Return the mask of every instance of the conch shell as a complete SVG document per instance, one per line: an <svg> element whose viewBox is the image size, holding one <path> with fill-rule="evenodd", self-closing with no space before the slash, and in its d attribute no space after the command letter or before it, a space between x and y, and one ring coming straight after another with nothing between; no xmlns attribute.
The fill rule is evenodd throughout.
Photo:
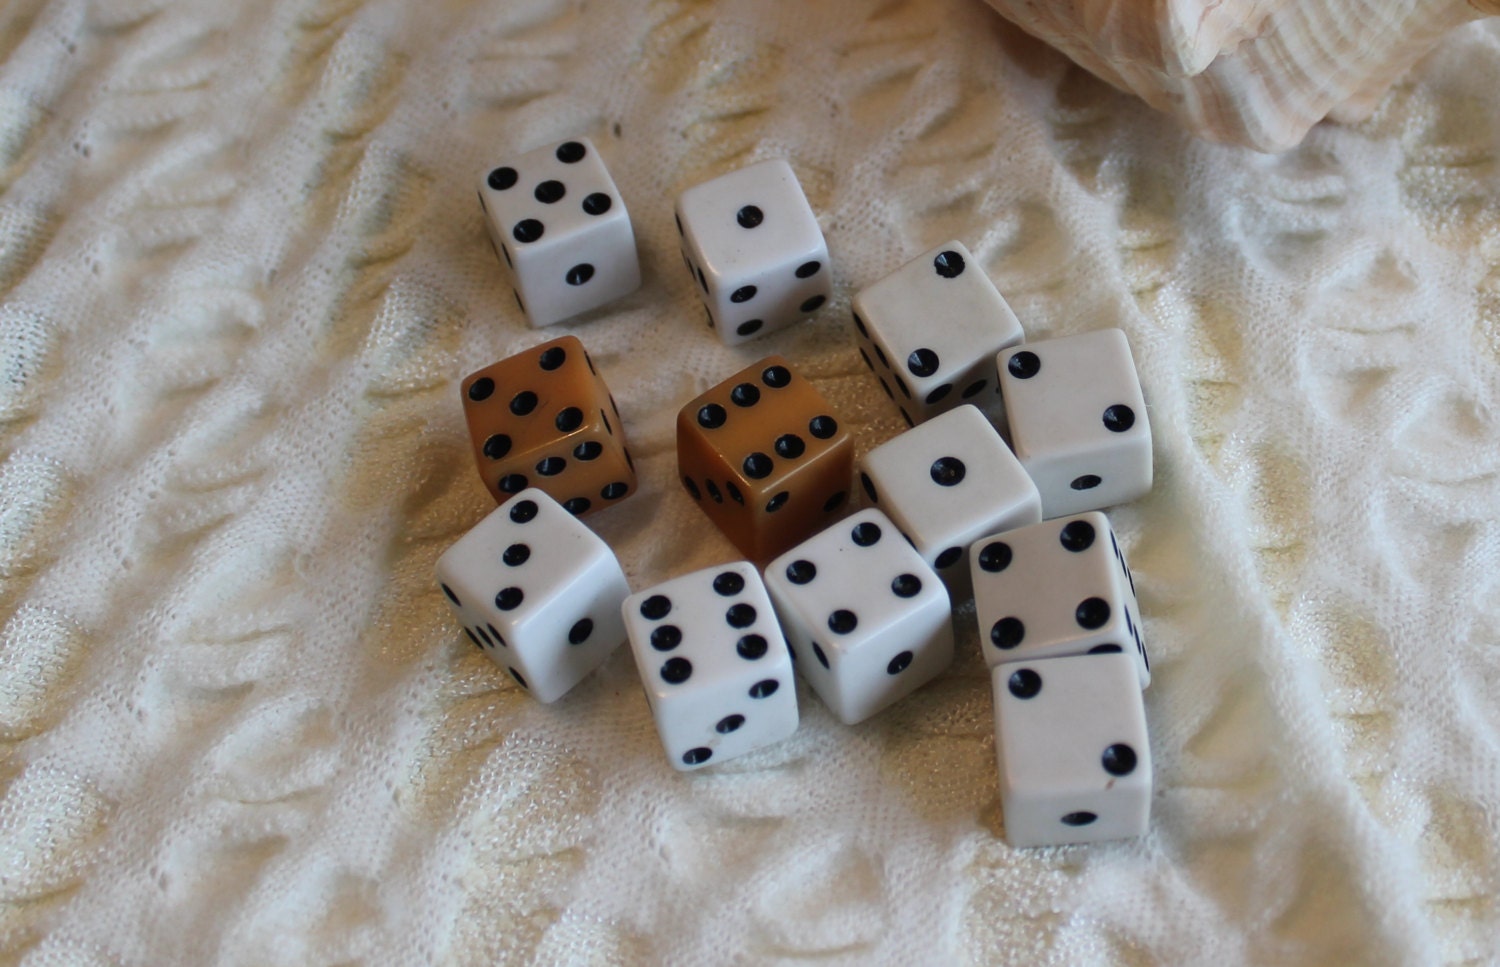
<svg viewBox="0 0 1500 967"><path fill-rule="evenodd" d="M1297 145L1311 126L1326 117L1351 123L1369 115L1389 86L1450 29L1468 21L1500 13L1500 0L988 0L991 6L1026 31L1056 47L1093 74L1175 116L1205 138L1276 152Z"/></svg>

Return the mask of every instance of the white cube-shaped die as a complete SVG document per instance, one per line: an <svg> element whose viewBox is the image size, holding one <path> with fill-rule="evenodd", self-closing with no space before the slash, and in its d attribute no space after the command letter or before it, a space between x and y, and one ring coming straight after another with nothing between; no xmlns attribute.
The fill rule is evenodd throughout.
<svg viewBox="0 0 1500 967"><path fill-rule="evenodd" d="M1055 519L978 539L970 546L971 572L983 653L988 665L1082 654L1125 653L1135 657L1141 688L1150 684L1150 668L1144 643L1134 582L1107 517L1099 511Z"/></svg>
<svg viewBox="0 0 1500 967"><path fill-rule="evenodd" d="M586 138L578 138L530 151L484 172L479 179L478 193L490 237L498 255L512 271L518 304L534 328L549 325L605 304L638 289L641 279L634 235L626 207L595 146Z"/></svg>
<svg viewBox="0 0 1500 967"><path fill-rule="evenodd" d="M1132 657L1120 653L1038 660L997 666L992 672L1000 793L1006 841L1017 847L1079 843L1143 835L1148 828L1152 790L1152 764L1143 704Z"/></svg>
<svg viewBox="0 0 1500 967"><path fill-rule="evenodd" d="M830 527L768 564L764 578L804 677L839 719L849 725L870 717L932 679L950 665L954 651L950 599L940 579L879 509L866 509Z"/></svg>
<svg viewBox="0 0 1500 967"><path fill-rule="evenodd" d="M857 464L860 482L870 502L884 511L947 584L956 599L968 588L967 549L977 537L1040 521L1041 506L1036 487L983 413L966 403L902 433L866 454Z"/></svg>
<svg viewBox="0 0 1500 967"><path fill-rule="evenodd" d="M438 560L435 570L438 583L469 638L538 700L550 703L565 694L612 653L626 637L619 607L629 590L623 571L606 543L544 492L533 488L521 491L455 542Z"/></svg>
<svg viewBox="0 0 1500 967"><path fill-rule="evenodd" d="M1145 403L1128 341L1122 329L1107 329L1003 350L997 357L998 373L1014 451L1040 490L1044 517L1053 518L1116 505L1147 494L1153 481L1152 442Z"/></svg>
<svg viewBox="0 0 1500 967"><path fill-rule="evenodd" d="M949 241L926 252L860 292L853 298L853 315L861 356L911 426L967 401L980 402L997 394L993 361L999 350L1022 343L1023 333L1019 320L967 248L957 241Z"/></svg>
<svg viewBox="0 0 1500 967"><path fill-rule="evenodd" d="M694 572L628 597L621 607L633 653L663 746L674 769L687 770L721 762L785 739L797 729L798 712L790 654L762 580L752 565L742 561Z"/></svg>
<svg viewBox="0 0 1500 967"><path fill-rule="evenodd" d="M682 191L676 206L676 222L681 239L683 259L707 307L710 323L723 342L731 346L792 324L820 308L832 292L827 247L819 225L788 162L778 159L752 164Z"/></svg>

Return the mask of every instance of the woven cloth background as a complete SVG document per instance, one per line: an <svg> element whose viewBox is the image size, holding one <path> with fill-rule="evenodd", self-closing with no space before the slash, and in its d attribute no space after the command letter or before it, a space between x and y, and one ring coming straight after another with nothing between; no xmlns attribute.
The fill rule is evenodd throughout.
<svg viewBox="0 0 1500 967"><path fill-rule="evenodd" d="M1484 24L1457 31L1358 127L1318 127L1298 150L1274 157L1205 144L1006 24L979 0L478 0L425 4L390 0L8 0L0 4L0 961L25 964L1494 963L1500 956L1500 374L1500 31ZM988 691L971 608L958 614L959 658L944 676L875 720L847 729L803 689L803 728L785 744L689 777L667 767L625 649L555 706L536 705L462 638L430 576L437 555L491 506L471 466L456 385L466 372L564 331L586 341L621 405L641 475L641 493L594 519L638 588L732 556L675 482L673 414L686 399L763 354L783 352L829 396L865 449L898 432L900 418L859 363L847 326L850 295L913 255L950 237L966 241L1035 338L1120 325L1131 337L1156 433L1156 489L1113 515L1139 586L1156 676L1147 696L1157 787L1150 835L1095 847L1015 851L1001 841ZM485 240L471 180L498 157L581 132L604 152L634 218L647 281L637 294L585 321L530 331ZM768 156L793 163L832 246L837 297L811 322L731 350L711 338L675 250L669 199L689 184Z"/></svg>

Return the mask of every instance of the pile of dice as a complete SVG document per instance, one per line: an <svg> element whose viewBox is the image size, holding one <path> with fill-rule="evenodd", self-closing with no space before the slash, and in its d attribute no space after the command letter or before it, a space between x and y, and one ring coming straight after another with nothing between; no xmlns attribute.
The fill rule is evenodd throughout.
<svg viewBox="0 0 1500 967"><path fill-rule="evenodd" d="M818 390L780 356L765 357L684 405L677 419L678 470L687 493L747 559L684 575L633 594L611 549L579 519L627 498L638 486L621 413L583 343L569 335L515 354L465 378L461 391L480 475L501 506L445 552L436 568L440 585L472 642L543 703L558 699L628 639L666 754L676 769L702 768L784 739L799 725L793 666L840 721L858 724L942 673L954 657L953 606L973 596L992 682L1006 839L1015 845L1057 844L1139 835L1150 817L1151 765L1141 693L1150 676L1133 579L1103 508L1142 496L1152 483L1151 435L1130 348L1118 329L1028 344L1004 298L956 240L925 253L857 294L852 309L859 353L911 427L856 460L851 436ZM536 150L485 174L478 192L497 255L512 268L521 309L537 327L593 309L638 287L640 276L628 213L593 145L582 138ZM683 191L675 211L686 267L703 294L711 329L731 345L786 327L818 309L830 295L827 248L815 217L787 163L768 160ZM859 490L869 506L850 514Z"/></svg>

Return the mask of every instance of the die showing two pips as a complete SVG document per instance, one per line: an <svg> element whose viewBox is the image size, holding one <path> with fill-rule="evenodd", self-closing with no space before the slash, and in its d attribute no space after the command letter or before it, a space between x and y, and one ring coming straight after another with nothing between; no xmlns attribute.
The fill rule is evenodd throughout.
<svg viewBox="0 0 1500 967"><path fill-rule="evenodd" d="M851 304L858 353L910 427L966 402L992 398L996 392L994 358L997 353L1024 340L1020 321L963 243L953 240L923 253L857 293Z"/></svg>

